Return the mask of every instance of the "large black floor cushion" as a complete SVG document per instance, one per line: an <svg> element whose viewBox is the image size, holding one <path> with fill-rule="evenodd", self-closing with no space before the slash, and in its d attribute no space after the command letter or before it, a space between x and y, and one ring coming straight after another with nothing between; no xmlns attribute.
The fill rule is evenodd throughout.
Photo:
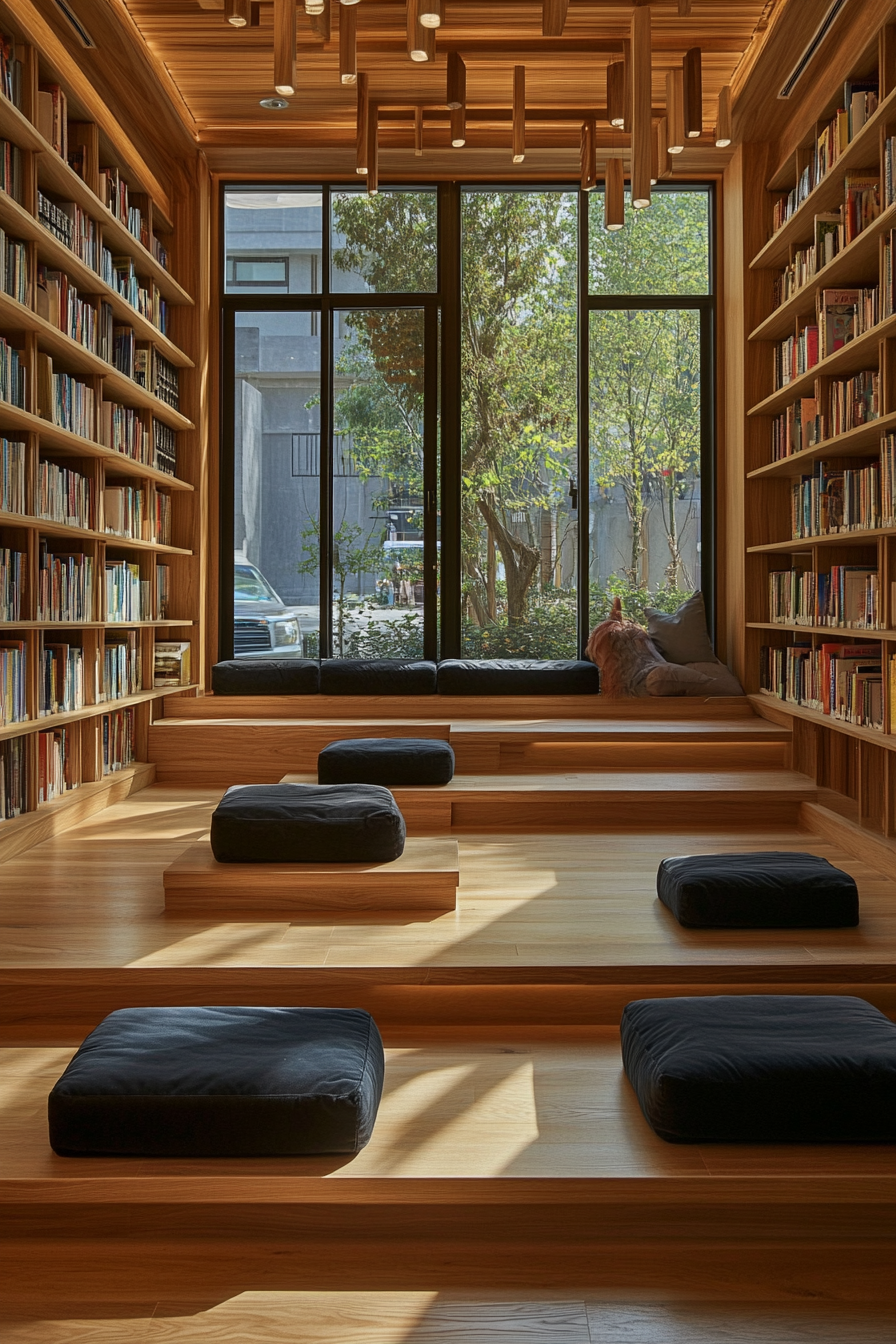
<svg viewBox="0 0 896 1344"><path fill-rule="evenodd" d="M391 862L403 853L406 835L405 822L392 794L384 787L355 783L334 785L281 784L236 786L228 789L211 818L211 843L214 856L218 862L245 863Z"/></svg>
<svg viewBox="0 0 896 1344"><path fill-rule="evenodd" d="M354 1009L262 1007L161 1007L121 1009L107 1016L87 1038L48 1097L50 1143L63 1156L124 1155L182 1157L284 1156L356 1152L370 1140L383 1087L384 1053L379 1031L368 1012Z"/></svg>
<svg viewBox="0 0 896 1344"><path fill-rule="evenodd" d="M671 1142L785 1142L896 1141L896 1025L865 1000L846 996L749 995L641 1000L627 1004L621 1020L623 1064L647 1121L659 1136Z"/></svg>
<svg viewBox="0 0 896 1344"><path fill-rule="evenodd" d="M447 659L438 664L438 690L440 694L459 695L584 695L600 692L600 678L598 668L589 661L565 660L542 661L528 660L467 660Z"/></svg>
<svg viewBox="0 0 896 1344"><path fill-rule="evenodd" d="M233 659L215 664L212 669L212 691L217 695L262 696L275 695L313 695L319 692L319 665L316 661L304 659Z"/></svg>
<svg viewBox="0 0 896 1344"><path fill-rule="evenodd" d="M657 895L682 925L689 927L748 928L811 928L856 926L859 921L858 891L854 879L819 856L796 852L760 852L673 857L662 860L657 873Z"/></svg>
<svg viewBox="0 0 896 1344"><path fill-rule="evenodd" d="M445 785L453 778L455 763L454 752L449 743L439 739L399 738L365 738L339 741L330 744L318 755L318 780L320 784L351 783L355 782L388 786L415 785Z"/></svg>
<svg viewBox="0 0 896 1344"><path fill-rule="evenodd" d="M436 666L435 662L406 660L370 660L328 659L321 663L320 691L326 695L353 695L386 696L430 695L436 693Z"/></svg>

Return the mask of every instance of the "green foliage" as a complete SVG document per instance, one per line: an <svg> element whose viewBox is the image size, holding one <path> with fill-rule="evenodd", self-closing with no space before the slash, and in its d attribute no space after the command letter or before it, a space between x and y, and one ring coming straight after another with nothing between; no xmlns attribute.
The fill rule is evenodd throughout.
<svg viewBox="0 0 896 1344"><path fill-rule="evenodd" d="M420 614L408 611L396 619L371 621L362 628L351 632L347 638L345 656L350 658L367 659L423 659L423 622Z"/></svg>
<svg viewBox="0 0 896 1344"><path fill-rule="evenodd" d="M338 273L359 273L374 293L418 293L435 292L437 288L437 195L434 190L396 191L383 190L371 197L366 191L334 192L332 196L333 228L345 241L333 251L334 290L343 289Z"/></svg>

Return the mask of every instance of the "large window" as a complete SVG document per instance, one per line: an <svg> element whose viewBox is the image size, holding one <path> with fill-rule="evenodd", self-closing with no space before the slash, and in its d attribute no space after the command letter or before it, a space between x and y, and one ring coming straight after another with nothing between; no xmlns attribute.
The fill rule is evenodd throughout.
<svg viewBox="0 0 896 1344"><path fill-rule="evenodd" d="M370 198L364 190L259 188L228 188L224 196L224 293L225 406L224 462L228 495L222 520L222 655L345 657L574 658L616 594L637 618L649 604L671 609L699 585L711 596L712 331L711 196L705 188L658 191L649 210L627 212L626 228L613 234L603 228L603 198L573 189L394 188Z"/></svg>

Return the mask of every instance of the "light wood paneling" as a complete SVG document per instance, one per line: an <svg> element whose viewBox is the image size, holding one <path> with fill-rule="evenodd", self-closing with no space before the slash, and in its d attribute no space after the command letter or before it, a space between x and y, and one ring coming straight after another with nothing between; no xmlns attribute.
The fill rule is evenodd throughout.
<svg viewBox="0 0 896 1344"><path fill-rule="evenodd" d="M217 863L207 842L191 845L164 873L165 906L168 910L315 911L331 910L346 914L379 910L454 911L459 878L457 841L448 839L409 839L400 858L383 864L339 863L329 864Z"/></svg>

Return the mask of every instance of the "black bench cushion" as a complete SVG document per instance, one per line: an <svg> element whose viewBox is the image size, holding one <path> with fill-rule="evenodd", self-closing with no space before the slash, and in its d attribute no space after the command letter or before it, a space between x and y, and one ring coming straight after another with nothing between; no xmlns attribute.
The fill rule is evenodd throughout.
<svg viewBox="0 0 896 1344"><path fill-rule="evenodd" d="M181 1157L278 1156L356 1152L370 1140L382 1091L384 1071L383 1046L377 1027L367 1011L353 1009L267 1007L143 1007L114 1011L89 1035L51 1092L48 1101L50 1143L63 1156L126 1155Z"/></svg>
<svg viewBox="0 0 896 1344"><path fill-rule="evenodd" d="M589 661L566 660L544 661L522 660L462 660L448 659L438 664L438 690L441 695L584 695L600 692L600 675L595 665Z"/></svg>
<svg viewBox="0 0 896 1344"><path fill-rule="evenodd" d="M356 782L389 786L412 785L442 785L448 783L454 775L455 759L453 750L448 742L440 739L398 738L364 738L338 741L328 745L318 755L318 780L320 784L331 784Z"/></svg>
<svg viewBox="0 0 896 1344"><path fill-rule="evenodd" d="M858 890L852 877L819 856L796 852L758 852L688 856L667 858L660 863L657 876L657 895L682 925L689 927L754 928L814 928L856 926L859 921Z"/></svg>
<svg viewBox="0 0 896 1344"><path fill-rule="evenodd" d="M319 690L319 663L305 659L234 659L217 663L213 666L211 679L212 691L217 695L264 696L271 695L306 695L317 694Z"/></svg>
<svg viewBox="0 0 896 1344"><path fill-rule="evenodd" d="M846 996L747 995L641 1000L629 1003L622 1014L621 1037L624 1067L647 1121L659 1136L671 1142L783 1142L896 1141L896 1025L865 1000Z"/></svg>
<svg viewBox="0 0 896 1344"><path fill-rule="evenodd" d="M216 861L236 863L390 862L403 854L406 832L404 820L391 793L383 787L365 784L313 785L283 784L236 786L228 789L211 818L211 845Z"/></svg>
<svg viewBox="0 0 896 1344"><path fill-rule="evenodd" d="M405 660L368 660L328 659L321 662L320 689L324 695L358 695L397 696L436 694L436 664L432 662Z"/></svg>

